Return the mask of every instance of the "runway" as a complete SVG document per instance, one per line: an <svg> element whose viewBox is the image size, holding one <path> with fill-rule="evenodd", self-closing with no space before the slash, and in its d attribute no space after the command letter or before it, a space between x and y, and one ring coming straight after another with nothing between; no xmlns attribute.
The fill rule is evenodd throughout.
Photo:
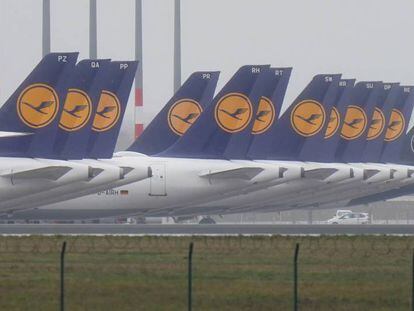
<svg viewBox="0 0 414 311"><path fill-rule="evenodd" d="M221 224L213 225L181 224L163 225L159 224L137 225L115 224L1 224L0 229L0 235L110 235L414 235L414 225L273 225L243 224Z"/></svg>

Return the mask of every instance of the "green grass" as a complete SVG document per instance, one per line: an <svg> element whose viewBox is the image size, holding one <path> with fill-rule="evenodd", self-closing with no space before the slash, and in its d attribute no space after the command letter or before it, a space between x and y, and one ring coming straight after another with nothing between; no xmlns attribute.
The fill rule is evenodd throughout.
<svg viewBox="0 0 414 311"><path fill-rule="evenodd" d="M292 310L292 263L295 243L300 243L299 266L299 286L300 310L408 310L410 305L411 279L411 258L414 245L414 237L250 237L49 237L36 236L32 237L0 237L0 310L57 310L59 303L59 262L61 242L67 240L66 273L66 310L185 310L187 298L187 255L189 242L194 240L193 298L195 310Z"/></svg>

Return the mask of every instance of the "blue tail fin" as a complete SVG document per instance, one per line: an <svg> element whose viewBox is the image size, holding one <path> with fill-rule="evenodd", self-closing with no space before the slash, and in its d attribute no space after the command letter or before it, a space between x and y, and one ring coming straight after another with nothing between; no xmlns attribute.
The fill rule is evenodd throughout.
<svg viewBox="0 0 414 311"><path fill-rule="evenodd" d="M93 118L92 129L89 139L86 157L95 159L102 158L111 158L113 154L128 100L138 63L134 61L125 62L117 61L111 62L108 66L108 75L113 79L108 79L103 86L96 112Z"/></svg>
<svg viewBox="0 0 414 311"><path fill-rule="evenodd" d="M384 83L383 88L379 96L378 103L374 110L373 116L368 126L365 149L362 152L362 162L380 162L384 140L386 132L387 122L389 119L393 108L398 102L401 89L398 83Z"/></svg>
<svg viewBox="0 0 414 311"><path fill-rule="evenodd" d="M275 110L275 114L274 119L276 120L280 117L280 113L285 97L287 89L290 79L293 68L291 66L286 68L274 68L274 77L278 77L277 86L273 93L269 98L272 102ZM262 110L258 111L256 116L256 120L260 115ZM260 134L265 132L259 128ZM259 134L258 132L253 130L254 134Z"/></svg>
<svg viewBox="0 0 414 311"><path fill-rule="evenodd" d="M341 137L336 152L336 162L360 162L362 157L361 152L366 144L366 134L369 120L371 120L378 97L382 89L382 82L358 82L355 86L350 99L342 124L340 133Z"/></svg>
<svg viewBox="0 0 414 311"><path fill-rule="evenodd" d="M391 116L388 122L387 129L384 140L385 139L383 151L381 158L383 162L399 163L413 165L414 163L414 127L409 130L407 134L405 134L408 128L414 105L414 86L403 86L400 94L400 98L392 111Z"/></svg>
<svg viewBox="0 0 414 311"><path fill-rule="evenodd" d="M220 72L196 72L191 75L146 128L139 138L128 148L128 150L149 155L153 155L162 152L175 143L190 127L197 119L205 108L212 101Z"/></svg>
<svg viewBox="0 0 414 311"><path fill-rule="evenodd" d="M298 160L299 154L306 139L318 135L322 135L326 117L325 108L329 111L334 101L336 91L339 83L340 75L322 75L315 76L312 80L281 117L280 119L276 121L275 125L264 134L257 137L252 144L249 151L249 156L254 159L291 160Z"/></svg>
<svg viewBox="0 0 414 311"><path fill-rule="evenodd" d="M355 82L355 79L340 79L334 105L329 113L325 128L323 130L324 136L319 137L319 141L313 140L305 143L302 149L300 158L307 161L328 162L335 162L335 152L340 138L339 131L341 125L342 119L345 114L347 105L349 104L350 97L352 93Z"/></svg>
<svg viewBox="0 0 414 311"><path fill-rule="evenodd" d="M175 144L165 151L159 154L160 156L179 157L206 158L223 158L227 145L231 139L244 134L245 132L250 133L252 125L252 120L254 113L254 105L258 102L263 82L259 77L263 77L262 73L268 70L269 66L242 66L218 94L193 126Z"/></svg>
<svg viewBox="0 0 414 311"><path fill-rule="evenodd" d="M102 89L104 82L112 78L108 73L110 60L82 60L77 64L75 72L70 82L68 91L59 121L59 127L54 147L54 157L60 159L81 159L85 157L86 150L92 125L93 119Z"/></svg>
<svg viewBox="0 0 414 311"><path fill-rule="evenodd" d="M328 158L329 154L322 153L321 151L328 138L337 135L337 131L339 126L339 111L337 107L346 87L348 83L344 80L339 79L338 81L331 86L327 93L323 102L326 114L326 120L321 132L317 135L312 136L305 140L299 155L299 159L303 161L309 161L328 162ZM333 115L337 117L336 122L338 124L332 123L336 121L332 119ZM335 115L336 111L337 115Z"/></svg>
<svg viewBox="0 0 414 311"><path fill-rule="evenodd" d="M67 77L71 75L74 69L78 53L52 53L45 56L0 109L0 131L21 132L31 134L26 136L10 137L4 137L0 139L0 152L2 156L26 156L40 157L50 153L53 146L59 120L57 117L66 93L67 87Z"/></svg>
<svg viewBox="0 0 414 311"><path fill-rule="evenodd" d="M267 131L273 125L274 121L279 115L290 77L292 68L271 68L263 73L261 78L262 82L260 97L255 105L254 114L251 131L245 131L243 135L238 135L236 139L231 139L227 145L224 157L228 159L250 159L248 152L254 139Z"/></svg>

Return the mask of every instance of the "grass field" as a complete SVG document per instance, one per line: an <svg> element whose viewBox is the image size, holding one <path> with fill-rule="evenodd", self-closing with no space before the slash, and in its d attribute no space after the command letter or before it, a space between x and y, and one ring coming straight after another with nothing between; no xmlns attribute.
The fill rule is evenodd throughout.
<svg viewBox="0 0 414 311"><path fill-rule="evenodd" d="M192 237L33 237L0 237L0 310L57 310L59 305L59 262L61 242L66 240L68 244L66 259L66 310L185 310L187 299L187 255L189 242L194 240L193 295L193 310L292 310L292 291L293 256L295 243L300 243L299 264L299 288L300 310L408 310L410 306L411 284L411 261L414 237Z"/></svg>

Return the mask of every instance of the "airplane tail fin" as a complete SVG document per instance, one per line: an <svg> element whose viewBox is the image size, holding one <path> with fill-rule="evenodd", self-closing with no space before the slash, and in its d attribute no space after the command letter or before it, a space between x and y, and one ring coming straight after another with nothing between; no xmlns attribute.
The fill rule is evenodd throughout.
<svg viewBox="0 0 414 311"><path fill-rule="evenodd" d="M384 83L383 88L379 96L378 103L374 110L372 118L368 124L368 128L365 147L362 153L362 162L380 162L387 126L387 122L389 121L393 108L399 102L402 89L399 85L399 83Z"/></svg>
<svg viewBox="0 0 414 311"><path fill-rule="evenodd" d="M414 86L401 86L402 90L398 102L392 110L386 129L384 140L383 151L381 157L382 162L399 163L413 165L414 163L414 127L407 131L414 105Z"/></svg>
<svg viewBox="0 0 414 311"><path fill-rule="evenodd" d="M269 134L277 122L286 92L288 84L290 79L292 68L270 68L264 75L265 80L258 107L254 120L253 127L250 136L250 142L242 148L240 147L244 145L238 144L240 151L238 155L232 157L232 158L245 157L252 159L257 158L257 154L261 152L260 144L264 143L266 146L271 139Z"/></svg>
<svg viewBox="0 0 414 311"><path fill-rule="evenodd" d="M43 58L0 109L0 131L27 133L28 134L18 137L5 137L0 140L0 153L4 156L26 156L41 157L50 153L57 129L58 119L57 117L61 108L67 88L67 79L73 72L78 55L78 53L50 53Z"/></svg>
<svg viewBox="0 0 414 311"><path fill-rule="evenodd" d="M254 66L248 65L240 68L216 96L197 121L177 142L165 151L159 154L160 156L179 157L208 158L224 158L224 154L227 146L230 140L235 137L250 133L252 125L252 120L260 94L263 80L261 82L262 73L266 71L271 66Z"/></svg>
<svg viewBox="0 0 414 311"><path fill-rule="evenodd" d="M208 104L212 101L220 72L213 72L203 71L201 72L194 72L184 83L152 121L145 129L138 139L128 148L128 151L133 151L149 155L153 155L161 152L165 150L173 144L194 124Z"/></svg>
<svg viewBox="0 0 414 311"><path fill-rule="evenodd" d="M348 103L347 107L340 130L340 134L341 138L336 149L335 156L338 162L360 162L362 157L361 153L366 143L366 136L368 125L368 121L371 120L380 93L382 88L382 82L364 81L366 82L358 82L354 87L350 100L351 105Z"/></svg>
<svg viewBox="0 0 414 311"><path fill-rule="evenodd" d="M350 95L352 94L355 81L355 79L341 79L339 82L338 89L336 93L335 103L332 107L330 111L327 111L327 119L325 127L322 131L324 132L316 143L315 140L306 142L301 150L301 154L300 158L308 161L325 162L335 162L335 152L340 138L339 131L344 113L345 115L346 108L350 101Z"/></svg>
<svg viewBox="0 0 414 311"><path fill-rule="evenodd" d="M113 61L108 66L108 75L113 79L108 79L102 86L102 90L92 123L92 130L89 138L88 145L85 157L97 159L100 158L111 158L113 154L123 118L137 67L138 61Z"/></svg>
<svg viewBox="0 0 414 311"><path fill-rule="evenodd" d="M54 157L61 159L82 159L85 155L93 120L102 88L106 80L112 79L108 72L110 61L109 59L101 60L93 60L87 59L79 62L76 66L75 72L69 84L68 91L59 120L59 127L56 140L54 146Z"/></svg>
<svg viewBox="0 0 414 311"><path fill-rule="evenodd" d="M334 95L338 87L339 80L341 75L338 74L332 75L321 74L314 77L311 81L293 103L276 122L275 126L264 135L259 135L252 145L249 153L251 157L257 159L298 160L299 154L306 139L322 134L322 130L327 119L325 110L330 108L333 103ZM253 156L253 149L255 152Z"/></svg>

